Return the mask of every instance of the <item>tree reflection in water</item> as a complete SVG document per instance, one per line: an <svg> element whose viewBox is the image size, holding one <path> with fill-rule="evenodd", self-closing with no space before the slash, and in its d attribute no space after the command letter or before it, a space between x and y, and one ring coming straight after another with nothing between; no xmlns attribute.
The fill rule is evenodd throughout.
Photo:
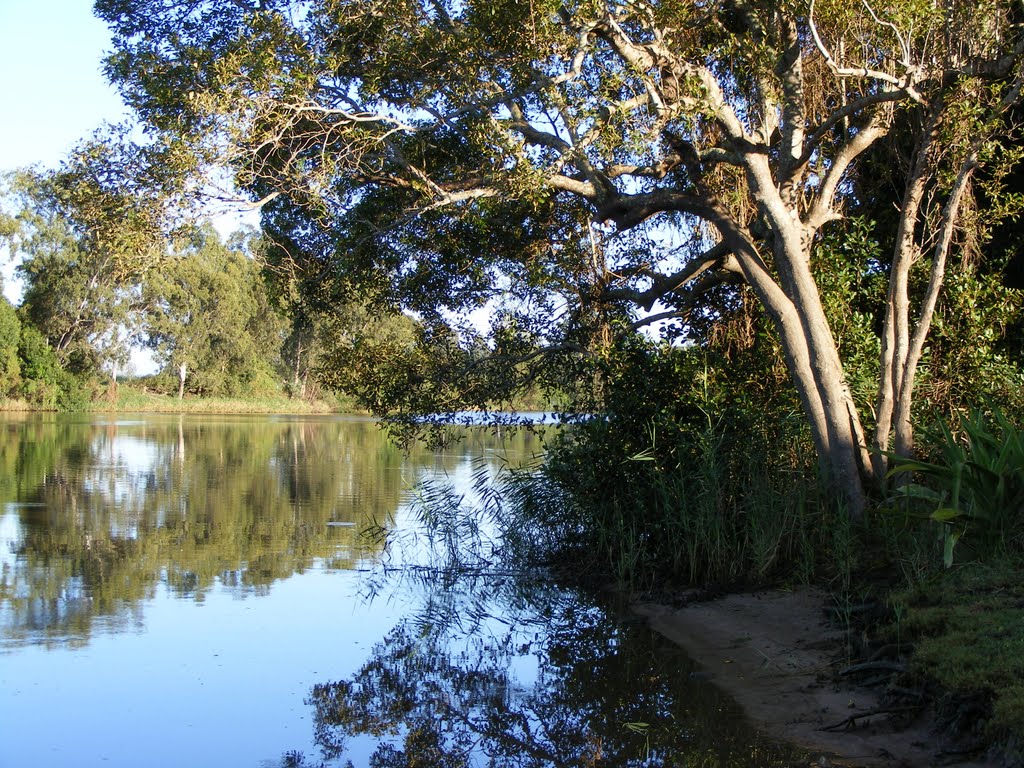
<svg viewBox="0 0 1024 768"><path fill-rule="evenodd" d="M241 598L264 596L274 584L315 567L336 570L356 569L380 556L379 545L360 535L369 527L391 530L409 487L422 475L451 471L487 446L501 445L484 434L471 434L461 448L439 453L414 445L405 452L389 442L376 423L363 419L300 417L158 416L137 417L48 414L4 414L0 421L0 591L0 651L29 646L70 647L85 645L95 632L131 631L142 624L145 605L164 589L175 597L202 602L213 590L227 590ZM529 451L525 435L512 450Z"/></svg>
<svg viewBox="0 0 1024 768"><path fill-rule="evenodd" d="M792 766L792 752L755 736L736 706L711 686L691 679L692 665L680 650L641 625L618 623L594 603L546 583L502 580L491 593L489 613L479 612L484 581L476 579L447 594L447 600L476 606L475 620L468 627L430 621L429 610L403 622L375 647L371 658L351 679L315 686L307 702L314 708L316 738L327 759L344 758L352 736L378 740L369 761L371 768L410 768L414 766L522 768L545 766Z"/></svg>

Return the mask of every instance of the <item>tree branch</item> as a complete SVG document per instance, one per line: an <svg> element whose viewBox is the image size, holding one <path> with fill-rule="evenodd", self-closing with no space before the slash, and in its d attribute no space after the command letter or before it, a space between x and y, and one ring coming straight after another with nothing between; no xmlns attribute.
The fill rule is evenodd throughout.
<svg viewBox="0 0 1024 768"><path fill-rule="evenodd" d="M887 129L880 115L875 114L868 125L857 133L850 141L845 144L835 157L825 176L814 203L804 218L804 226L814 233L825 223L840 216L832 208L833 201L839 185L851 163L879 138L887 133Z"/></svg>
<svg viewBox="0 0 1024 768"><path fill-rule="evenodd" d="M671 310L648 316L632 323L629 328L632 332L659 321L685 317L691 313L699 300L714 288L726 284L735 284L742 281L739 275L728 272L706 273L684 297L678 306Z"/></svg>
<svg viewBox="0 0 1024 768"><path fill-rule="evenodd" d="M828 67L837 77L849 77L869 79L888 84L905 91L909 97L920 103L924 103L922 97L915 89L915 85L922 73L920 68L913 65L909 59L910 53L900 35L898 38L904 55L902 63L905 68L904 76L900 78L886 72L865 67L841 67L835 60L820 37L813 17L814 9L814 0L810 0L808 15L808 25L816 48L825 60ZM868 10L874 17L874 11L865 3ZM894 26L887 22L887 26Z"/></svg>
<svg viewBox="0 0 1024 768"><path fill-rule="evenodd" d="M699 257L693 260L683 268L669 275L664 275L643 267L632 271L632 275L625 276L647 277L652 280L652 285L646 292L628 288L615 288L607 287L601 291L600 299L629 301L649 311L657 301L670 293L676 292L712 268L724 268L724 259L730 252L728 247L723 243L718 243Z"/></svg>

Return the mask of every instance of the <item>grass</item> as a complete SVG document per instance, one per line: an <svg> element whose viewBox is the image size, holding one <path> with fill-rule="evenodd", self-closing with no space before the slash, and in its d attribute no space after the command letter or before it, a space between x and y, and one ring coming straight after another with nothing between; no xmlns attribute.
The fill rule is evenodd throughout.
<svg viewBox="0 0 1024 768"><path fill-rule="evenodd" d="M0 400L0 411L5 412L27 412L36 410L28 401L22 398L7 398Z"/></svg>
<svg viewBox="0 0 1024 768"><path fill-rule="evenodd" d="M805 583L849 571L855 554L854 537L845 514L829 502L818 481L813 454L799 432L774 452L759 450L770 437L750 430L739 437L710 422L693 430L652 430L646 446L627 432L631 425L606 420L582 425L551 447L545 467L528 482L517 500L524 529L534 529L541 559L574 563L637 590L668 590L690 584L722 589L782 582Z"/></svg>
<svg viewBox="0 0 1024 768"><path fill-rule="evenodd" d="M265 413L328 413L342 410L337 405L321 401L312 402L280 396L262 396L250 398L224 398L186 397L180 400L175 396L160 394L123 386L118 389L116 398L98 401L92 405L94 411L173 413L235 413L242 414Z"/></svg>
<svg viewBox="0 0 1024 768"><path fill-rule="evenodd" d="M913 642L912 671L944 689L955 699L983 701L985 705L985 735L989 739L1006 744L1024 745L1024 558L1016 557L985 564L975 563L960 565L936 575L891 598L900 618L898 630L903 640Z"/></svg>
<svg viewBox="0 0 1024 768"><path fill-rule="evenodd" d="M349 413L358 411L340 402L310 401L290 398L284 395L241 398L186 397L180 400L175 396L156 393L123 385L117 389L116 396L102 396L90 404L86 410L97 412L174 413L243 414L294 414ZM0 412L28 412L41 410L24 399L12 398L0 400Z"/></svg>

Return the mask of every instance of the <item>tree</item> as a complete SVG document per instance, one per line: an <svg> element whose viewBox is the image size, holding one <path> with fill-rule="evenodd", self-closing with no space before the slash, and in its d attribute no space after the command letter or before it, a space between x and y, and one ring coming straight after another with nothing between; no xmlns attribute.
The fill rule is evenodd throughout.
<svg viewBox="0 0 1024 768"><path fill-rule="evenodd" d="M189 391L210 396L230 396L278 387L274 382L284 330L282 319L271 309L256 263L245 253L244 237L225 245L208 225L195 231L179 253L168 258L159 272L152 273L142 289L146 307L144 329L147 345L154 350L156 359L166 367L179 370L179 397L183 396L187 381Z"/></svg>
<svg viewBox="0 0 1024 768"><path fill-rule="evenodd" d="M138 167L137 153L114 132L81 143L57 171L24 170L10 175L8 196L17 208L5 237L13 257L22 259L17 268L26 285L20 310L25 319L44 335L63 366L76 374L95 374L105 365L115 365L126 358L123 328L133 325L139 297L138 284L163 251L167 218L161 201L151 193L141 194L136 179L129 178L129 170Z"/></svg>
<svg viewBox="0 0 1024 768"><path fill-rule="evenodd" d="M21 368L18 354L21 326L15 309L5 297L0 296L0 396L6 396L16 391L21 381Z"/></svg>
<svg viewBox="0 0 1024 768"><path fill-rule="evenodd" d="M334 281L342 295L363 294L427 314L466 310L505 294L513 296L501 324L520 360L546 350L587 349L579 330L601 302L628 307L627 331L657 319L675 319L678 333L722 311L738 282L749 285L774 324L825 474L854 516L865 507L865 485L885 469L885 449L912 450L910 407L917 370L972 176L978 166L999 161L1005 113L1020 97L1023 45L1014 6L1004 0L924 4L893 0L878 8L833 0L783 3L731 0L710 3L392 0L203 0L98 0L96 8L115 33L107 71L151 128L190 145L206 161L225 148L239 186L262 206L266 230L302 247L288 252L321 282ZM845 384L843 365L820 298L815 245L849 200L858 159L904 116L910 121L913 160L893 241L877 400L873 462L863 416ZM929 275L922 291L911 291L910 270L927 258Z"/></svg>

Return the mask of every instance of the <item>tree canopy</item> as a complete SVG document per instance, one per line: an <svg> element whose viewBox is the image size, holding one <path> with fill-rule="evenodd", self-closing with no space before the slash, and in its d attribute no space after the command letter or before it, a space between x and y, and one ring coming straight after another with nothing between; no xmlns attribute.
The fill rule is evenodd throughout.
<svg viewBox="0 0 1024 768"><path fill-rule="evenodd" d="M147 184L143 195L130 173L139 166L136 148L111 133L82 142L56 171L25 170L9 176L7 195L15 209L6 239L25 287L21 310L25 319L43 333L63 365L79 373L91 373L104 366L123 367L127 356L127 335L138 307L138 283L165 251L168 209Z"/></svg>
<svg viewBox="0 0 1024 768"><path fill-rule="evenodd" d="M182 390L211 396L231 396L274 389L285 326L283 318L271 307L257 264L241 235L225 245L208 224L199 229L147 279L142 289L145 310L141 331L160 366L182 370Z"/></svg>
<svg viewBox="0 0 1024 768"><path fill-rule="evenodd" d="M264 228L279 246L276 259L294 264L307 292L326 302L359 298L410 310L444 325L450 316L490 302L498 307L488 354L504 371L544 350L586 353L609 327L627 332L661 319L677 337L693 337L737 301L737 285L748 285L774 325L824 470L855 515L863 508L865 483L885 470L885 450L912 450L910 411L914 381L976 168L1010 163L1007 111L1020 98L1023 45L1016 6L1004 0L947 3L723 0L713 3L393 0L97 0L96 9L115 33L107 71L161 145L191 151L190 169L214 161L230 164L239 188L263 209ZM888 258L859 264L861 272L884 269L889 276L875 403L855 403L821 299L816 244L870 182L857 184L858 159L900 125L911 157L896 228L882 248Z"/></svg>
<svg viewBox="0 0 1024 768"><path fill-rule="evenodd" d="M156 362L169 369L186 365L190 393L218 396L258 395L281 391L281 352L285 327L261 273L256 232L239 232L226 245L210 224L192 225L143 177L151 170L139 155L149 150L112 141L110 135L84 142L57 170L26 169L9 175L5 180L0 238L8 246L25 289L17 311L7 303L0 341L0 387L5 395L25 395L36 407L83 406L94 384L130 371L131 345L146 345L154 352Z"/></svg>

